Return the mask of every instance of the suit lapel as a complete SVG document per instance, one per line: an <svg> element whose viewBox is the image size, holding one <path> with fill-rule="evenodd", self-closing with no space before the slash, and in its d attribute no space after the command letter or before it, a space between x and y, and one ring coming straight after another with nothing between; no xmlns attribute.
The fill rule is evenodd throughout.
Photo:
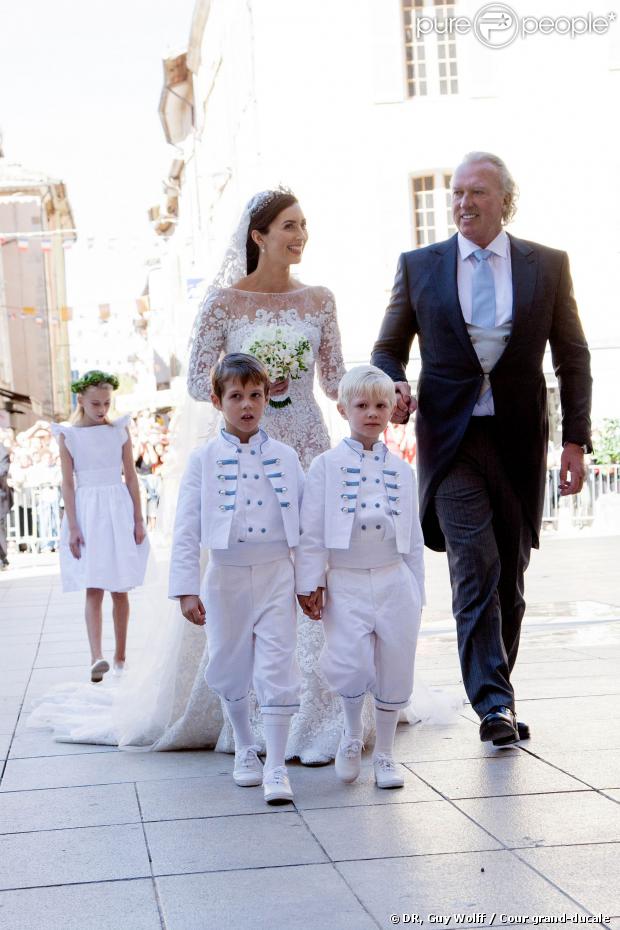
<svg viewBox="0 0 620 930"><path fill-rule="evenodd" d="M457 235L455 234L452 238L435 246L433 250L435 254L434 276L441 303L442 308L464 349L476 366L480 368L478 359L469 336L458 297L457 274Z"/></svg>
<svg viewBox="0 0 620 930"><path fill-rule="evenodd" d="M511 251L511 265L513 296L513 326L508 346L514 340L518 338L527 324L529 314L531 310L538 269L538 264L536 254L529 244L521 240L509 236Z"/></svg>

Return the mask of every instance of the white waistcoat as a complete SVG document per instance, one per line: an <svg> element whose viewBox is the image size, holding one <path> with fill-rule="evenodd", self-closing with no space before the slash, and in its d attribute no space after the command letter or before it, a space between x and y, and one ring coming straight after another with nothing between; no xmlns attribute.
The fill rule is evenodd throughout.
<svg viewBox="0 0 620 930"><path fill-rule="evenodd" d="M424 591L423 540L418 514L417 495L415 475L409 464L390 453L384 443L375 443L371 456L364 456L358 443L346 438L336 447L315 458L310 467L305 485L301 516L301 537L295 559L297 592L309 592L325 584L325 572L328 559L328 550L349 549L352 543L358 544L359 538L354 538L354 525L371 536L376 531L378 545L383 545L386 535L386 519L392 518L397 550L415 575L422 595ZM360 494L360 487L377 483L378 495ZM373 523L372 514L377 503L376 512L384 516ZM387 537L391 536L391 525Z"/></svg>
<svg viewBox="0 0 620 930"><path fill-rule="evenodd" d="M225 550L238 542L230 538L234 514L246 507L246 497L238 496L238 489L244 490L257 474L257 486L266 487L263 477L269 481L268 491L276 496L287 545L292 548L299 543L299 513L304 477L296 452L289 446L269 438L261 429L251 440L249 452L255 462L255 471L240 472L239 461L242 456L241 444L226 432L191 453L179 490L171 557L169 597L177 597L183 594L198 594L200 586L200 549ZM280 525L275 525L274 510L270 505L266 514L270 519L257 520L251 545L260 544L282 536ZM257 501L252 500L251 507L259 507Z"/></svg>

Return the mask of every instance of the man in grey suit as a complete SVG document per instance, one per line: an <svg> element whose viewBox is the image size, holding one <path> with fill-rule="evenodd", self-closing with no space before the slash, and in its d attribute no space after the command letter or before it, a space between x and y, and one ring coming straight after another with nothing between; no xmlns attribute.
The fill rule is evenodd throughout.
<svg viewBox="0 0 620 930"><path fill-rule="evenodd" d="M574 300L567 254L507 235L502 226L515 215L516 186L502 159L489 153L475 152L467 155L452 176L452 210L458 233L449 240L401 255L390 301L371 360L395 380L398 399L394 422L404 422L415 409L421 519L427 546L448 555L460 661L466 692L481 721L480 738L501 747L529 737L529 728L515 717L515 699L510 677L517 655L524 604L524 577L532 546L538 547L545 488L548 431L547 394L542 362L549 342L562 405L561 495L579 493L585 477L584 452L591 452L590 418L591 396L590 356ZM422 364L416 403L405 375L413 337L418 335Z"/></svg>

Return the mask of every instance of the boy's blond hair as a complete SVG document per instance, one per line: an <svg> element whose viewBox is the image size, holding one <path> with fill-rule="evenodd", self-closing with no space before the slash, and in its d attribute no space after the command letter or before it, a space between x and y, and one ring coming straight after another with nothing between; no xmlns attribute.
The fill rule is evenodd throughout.
<svg viewBox="0 0 620 930"><path fill-rule="evenodd" d="M369 364L356 366L349 370L341 379L338 389L338 403L344 407L348 407L355 398L363 395L373 401L382 400L394 407L396 400L396 395L394 383L388 375L375 366Z"/></svg>

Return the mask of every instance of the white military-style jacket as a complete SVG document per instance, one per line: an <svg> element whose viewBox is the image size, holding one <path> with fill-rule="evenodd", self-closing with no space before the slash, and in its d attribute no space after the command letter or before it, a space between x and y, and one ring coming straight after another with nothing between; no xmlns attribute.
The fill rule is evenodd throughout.
<svg viewBox="0 0 620 930"><path fill-rule="evenodd" d="M326 569L329 562L329 550L350 549L355 522L362 532L365 545L372 545L376 522L372 514L377 513L377 531L384 528L384 520L379 519L379 513L386 513L393 521L396 549L415 576L424 604L424 542L418 515L416 476L410 465L391 453L382 442L375 443L371 455L364 455L360 443L345 438L338 446L321 454L313 460L306 479L301 514L301 540L295 555L296 591L306 593L325 585ZM369 510L367 491L371 485L378 494ZM377 545L383 545L381 533L377 533Z"/></svg>
<svg viewBox="0 0 620 930"><path fill-rule="evenodd" d="M180 487L176 512L170 569L169 597L178 597L184 594L200 594L200 550L225 550L229 548L232 523L236 508L243 508L249 501L238 499L237 488L254 479L267 479L277 499L288 548L297 547L299 540L299 511L303 489L304 476L297 454L291 447L272 439L261 429L250 441L250 455L255 456L247 473L240 474L241 443L222 429L220 435L191 453ZM257 527L256 540L247 545L254 546L269 539L269 532L275 527Z"/></svg>

